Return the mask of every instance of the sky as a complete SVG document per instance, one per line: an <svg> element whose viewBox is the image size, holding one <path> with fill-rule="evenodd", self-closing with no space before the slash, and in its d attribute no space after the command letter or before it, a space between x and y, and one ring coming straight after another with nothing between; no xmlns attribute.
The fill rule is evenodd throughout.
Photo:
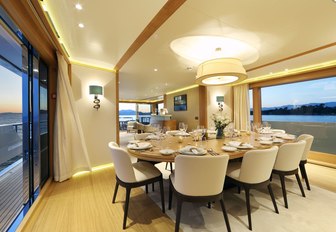
<svg viewBox="0 0 336 232"><path fill-rule="evenodd" d="M136 109L136 104L134 103L120 103L119 106L119 110L128 110L130 109L135 111ZM139 104L139 111L142 112L151 112L150 109L150 105L146 104Z"/></svg>
<svg viewBox="0 0 336 232"><path fill-rule="evenodd" d="M22 112L22 86L21 77L16 74L0 65L0 100L0 113L3 112L13 112L18 113Z"/></svg>
<svg viewBox="0 0 336 232"><path fill-rule="evenodd" d="M329 78L316 80L296 83L276 86L262 88L262 107L270 107L288 105L300 105L310 103L315 103L336 102L336 77Z"/></svg>

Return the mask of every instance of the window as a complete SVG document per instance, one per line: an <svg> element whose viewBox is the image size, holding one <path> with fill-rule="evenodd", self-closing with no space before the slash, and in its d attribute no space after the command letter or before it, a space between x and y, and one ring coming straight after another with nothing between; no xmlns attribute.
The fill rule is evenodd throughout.
<svg viewBox="0 0 336 232"><path fill-rule="evenodd" d="M261 89L262 103L262 122L269 122L273 128L278 128L285 129L288 133L292 133L298 135L305 133L311 134L315 137L312 150L317 151L334 154L336 153L336 145L334 141L336 140L336 77L322 79L295 83L269 87L264 87Z"/></svg>

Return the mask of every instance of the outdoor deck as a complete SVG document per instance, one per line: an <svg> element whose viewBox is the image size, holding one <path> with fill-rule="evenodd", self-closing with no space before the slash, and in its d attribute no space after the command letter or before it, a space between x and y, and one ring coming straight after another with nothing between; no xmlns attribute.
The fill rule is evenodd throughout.
<svg viewBox="0 0 336 232"><path fill-rule="evenodd" d="M22 209L23 205L23 196L28 194L26 191L24 194L23 182L22 159L12 165L8 170L4 171L0 178L0 231L5 231L11 223L16 214Z"/></svg>

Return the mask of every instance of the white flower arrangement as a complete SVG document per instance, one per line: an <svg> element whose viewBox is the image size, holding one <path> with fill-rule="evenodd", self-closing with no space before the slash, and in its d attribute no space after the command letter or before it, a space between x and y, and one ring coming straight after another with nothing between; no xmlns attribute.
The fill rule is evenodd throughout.
<svg viewBox="0 0 336 232"><path fill-rule="evenodd" d="M226 114L222 115L223 114L212 114L211 120L212 119L215 125L216 129L217 130L222 129L220 130L224 130L225 127L231 123L231 121L227 116Z"/></svg>

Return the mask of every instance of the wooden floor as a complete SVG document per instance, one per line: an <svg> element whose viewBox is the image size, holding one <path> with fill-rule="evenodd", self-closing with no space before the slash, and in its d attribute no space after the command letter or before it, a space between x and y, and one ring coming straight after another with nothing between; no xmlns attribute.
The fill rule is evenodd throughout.
<svg viewBox="0 0 336 232"><path fill-rule="evenodd" d="M125 192L124 188L120 187L115 204L111 204L115 181L114 169L112 167L75 177L62 183L52 183L46 192L40 204L22 231L32 231L36 232L41 231L82 231L122 231L123 207L124 206ZM148 197L144 194L142 188L132 189L129 211L129 215L127 221L127 231L161 231L173 231L174 227L174 223L169 217L162 213L161 209Z"/></svg>
<svg viewBox="0 0 336 232"><path fill-rule="evenodd" d="M125 193L124 189L120 187L116 204L112 204L111 201L115 180L113 166L106 169L82 175L62 183L52 183L46 192L45 196L41 199L41 203L28 221L23 231L122 231L123 205ZM138 188L133 191L130 205L129 214L127 221L127 231L173 231L174 226L174 222L161 212L160 208L154 204L152 200L144 194L142 189ZM311 164L307 164L307 171L312 185L312 191L314 191L314 186L318 186L336 193L336 169L328 168Z"/></svg>

